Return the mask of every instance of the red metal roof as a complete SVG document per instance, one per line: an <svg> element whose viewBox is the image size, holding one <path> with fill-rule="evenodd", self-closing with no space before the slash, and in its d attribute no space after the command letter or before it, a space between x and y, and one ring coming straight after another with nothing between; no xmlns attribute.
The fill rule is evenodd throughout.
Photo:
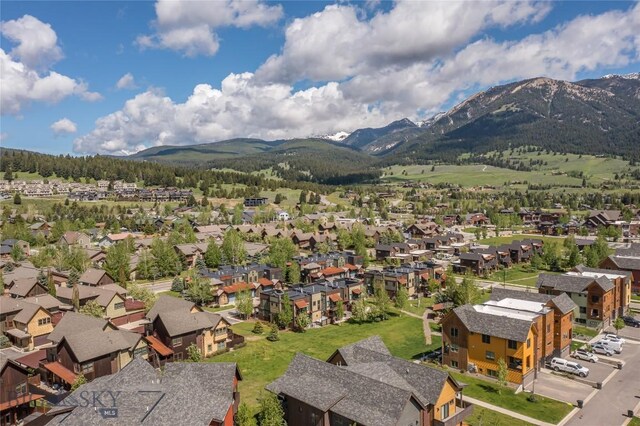
<svg viewBox="0 0 640 426"><path fill-rule="evenodd" d="M39 368L40 361L45 360L46 358L46 350L42 349L28 354L14 360L19 363L27 366L31 368L35 369Z"/></svg>
<svg viewBox="0 0 640 426"><path fill-rule="evenodd" d="M344 271L342 268L332 267L327 267L321 271L322 274L326 276L332 275L336 275L344 273Z"/></svg>
<svg viewBox="0 0 640 426"><path fill-rule="evenodd" d="M174 353L173 350L168 347L157 338L154 336L145 336L146 340L151 344L151 348L162 356L169 356Z"/></svg>
<svg viewBox="0 0 640 426"><path fill-rule="evenodd" d="M361 294L362 290L359 288L354 288L352 291L353 294Z"/></svg>
<svg viewBox="0 0 640 426"><path fill-rule="evenodd" d="M35 394L26 394L24 395L0 404L0 411L6 410L10 408L44 398L44 395L39 394Z"/></svg>
<svg viewBox="0 0 640 426"><path fill-rule="evenodd" d="M308 302L306 300L302 299L298 300L297 299L294 303L297 308L299 309L303 309L307 307L308 306Z"/></svg>
<svg viewBox="0 0 640 426"><path fill-rule="evenodd" d="M230 294L234 294L239 292L241 291L254 289L252 285L244 282L239 282L232 285L223 287L222 290L225 293Z"/></svg>
<svg viewBox="0 0 640 426"><path fill-rule="evenodd" d="M136 300L130 299L126 299L124 303L125 310L128 311L144 309L144 306L145 308L144 302Z"/></svg>
<svg viewBox="0 0 640 426"><path fill-rule="evenodd" d="M329 299L333 302L337 302L342 300L341 296L339 293L329 294Z"/></svg>
<svg viewBox="0 0 640 426"><path fill-rule="evenodd" d="M44 368L48 370L58 377L64 381L69 384L73 384L78 376L75 373L68 369L59 362L55 361L50 363L44 364Z"/></svg>

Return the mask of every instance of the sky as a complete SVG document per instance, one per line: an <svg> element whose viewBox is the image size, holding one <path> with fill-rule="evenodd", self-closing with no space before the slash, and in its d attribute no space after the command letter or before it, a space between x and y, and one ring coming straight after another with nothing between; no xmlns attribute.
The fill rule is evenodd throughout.
<svg viewBox="0 0 640 426"><path fill-rule="evenodd" d="M153 146L216 142L237 137L255 137L269 140L324 135L366 127L379 127L405 117L418 122L450 108L472 94L495 85L541 76L572 81L614 73L623 74L640 71L640 3L608 1L395 1L324 2L306 1L265 2L257 0L163 1L2 1L0 12L0 146L57 154L85 155L96 154L125 155Z"/></svg>

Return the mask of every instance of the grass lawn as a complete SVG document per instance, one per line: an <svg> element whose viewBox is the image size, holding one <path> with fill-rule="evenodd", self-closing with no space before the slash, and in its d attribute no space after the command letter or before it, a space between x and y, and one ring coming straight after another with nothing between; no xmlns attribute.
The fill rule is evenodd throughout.
<svg viewBox="0 0 640 426"><path fill-rule="evenodd" d="M585 344L585 343L577 341L572 341L570 350L571 350L572 353L575 350L582 348Z"/></svg>
<svg viewBox="0 0 640 426"><path fill-rule="evenodd" d="M223 305L225 306L213 307L203 307L203 309L208 311L211 312L216 312L223 311L235 308L235 305Z"/></svg>
<svg viewBox="0 0 640 426"><path fill-rule="evenodd" d="M178 298L182 298L181 294L178 292L172 291L171 290L167 291L161 292L157 295L159 296L166 295Z"/></svg>
<svg viewBox="0 0 640 426"><path fill-rule="evenodd" d="M441 346L440 336L433 336L433 343L429 346L425 345L422 330L422 320L407 316L395 316L386 321L361 324L346 323L340 326L332 325L309 330L304 333L280 332L280 341L272 342L266 341L267 324L263 335L257 336L251 332L255 323L249 322L233 325L234 332L248 337L245 347L208 359L212 362L237 362L244 380L239 383L242 401L253 407L257 406L256 400L266 385L284 373L295 353L301 352L324 361L338 348L374 335L380 335L393 355L407 359L417 358L423 353Z"/></svg>
<svg viewBox="0 0 640 426"><path fill-rule="evenodd" d="M577 334L586 336L591 338L596 336L599 334L597 330L589 328L582 326L577 326L577 325L573 327L573 334L575 335Z"/></svg>
<svg viewBox="0 0 640 426"><path fill-rule="evenodd" d="M536 396L536 402L531 402L527 400L528 394L522 393L517 394L511 389L502 389L499 394L499 387L497 384L468 375L450 371L453 377L460 382L467 384L463 391L463 394L512 411L546 422L556 424L562 420L574 407L570 404L561 402L543 397L539 395ZM489 422L485 424L493 424Z"/></svg>
<svg viewBox="0 0 640 426"><path fill-rule="evenodd" d="M530 278L535 278L536 280L540 272L538 271L529 271L529 264L519 264L503 270L495 272L489 276L489 280L501 282L513 283L520 284L525 282L529 282Z"/></svg>
<svg viewBox="0 0 640 426"><path fill-rule="evenodd" d="M629 426L640 426L640 417L633 417L628 425Z"/></svg>
<svg viewBox="0 0 640 426"><path fill-rule="evenodd" d="M434 302L432 297L426 298L424 297L419 299L419 307L418 304L418 300L414 300L412 299L408 301L407 306L405 306L404 310L412 313L416 315L422 316L427 307L433 306Z"/></svg>
<svg viewBox="0 0 640 426"><path fill-rule="evenodd" d="M484 245L492 245L496 246L504 244L509 244L516 240L531 239L537 239L541 240L546 244L553 243L562 244L565 238L566 237L554 237L531 234L515 234L510 236L491 237L484 239L478 240L478 243Z"/></svg>
<svg viewBox="0 0 640 426"><path fill-rule="evenodd" d="M631 297L631 299L636 301L640 301L640 295L638 295L632 294Z"/></svg>
<svg viewBox="0 0 640 426"><path fill-rule="evenodd" d="M465 422L471 426L485 426L489 425L494 426L527 426L531 424L522 420L482 407L476 405L474 408L473 414L469 417L465 419Z"/></svg>

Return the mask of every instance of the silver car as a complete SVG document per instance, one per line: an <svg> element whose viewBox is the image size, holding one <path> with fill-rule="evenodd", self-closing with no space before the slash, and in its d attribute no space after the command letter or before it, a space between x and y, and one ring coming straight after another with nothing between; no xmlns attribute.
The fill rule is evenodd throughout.
<svg viewBox="0 0 640 426"><path fill-rule="evenodd" d="M602 354L608 356L613 356L613 350L610 349L601 344L597 343L596 343L591 346L591 350L595 353Z"/></svg>
<svg viewBox="0 0 640 426"><path fill-rule="evenodd" d="M584 350L579 349L574 351L571 355L574 358L582 360L591 362L594 363L599 361L598 356L591 352Z"/></svg>

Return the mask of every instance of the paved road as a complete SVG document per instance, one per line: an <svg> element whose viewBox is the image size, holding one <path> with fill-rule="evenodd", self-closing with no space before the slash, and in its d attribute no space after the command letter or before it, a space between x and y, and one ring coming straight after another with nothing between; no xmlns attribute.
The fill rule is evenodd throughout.
<svg viewBox="0 0 640 426"><path fill-rule="evenodd" d="M167 291L171 290L172 282L172 280L169 280L165 281L157 281L152 284L148 284L144 286L147 288L152 291L156 294Z"/></svg>
<svg viewBox="0 0 640 426"><path fill-rule="evenodd" d="M615 374L594 397L587 402L583 409L576 413L565 425L571 426L619 426L624 424L627 419L626 415L627 411L638 407L640 400L640 344L633 342L628 342L619 358L623 359L626 363L622 370Z"/></svg>

